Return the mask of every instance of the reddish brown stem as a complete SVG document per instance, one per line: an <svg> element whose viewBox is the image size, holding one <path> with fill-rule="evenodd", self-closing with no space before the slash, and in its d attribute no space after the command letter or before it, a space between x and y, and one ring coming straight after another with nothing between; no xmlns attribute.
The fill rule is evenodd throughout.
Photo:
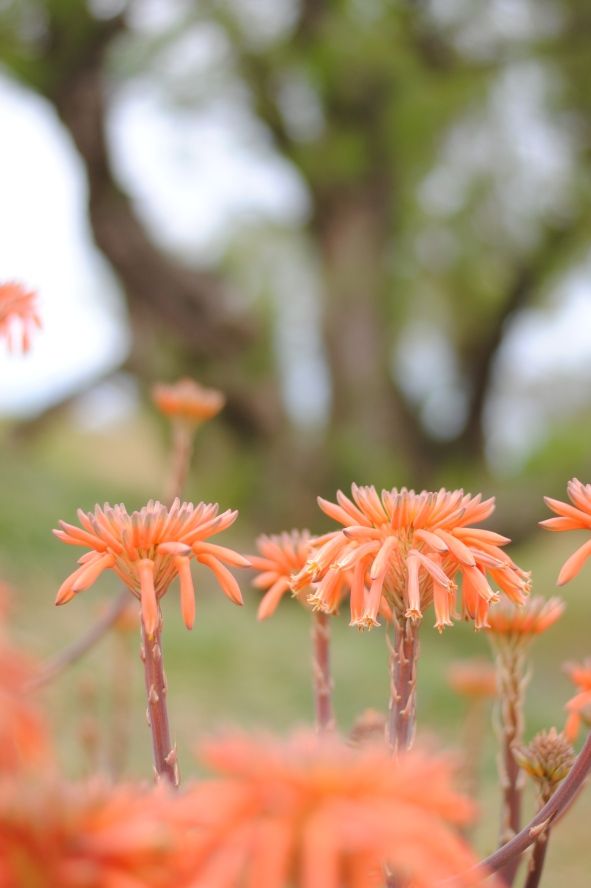
<svg viewBox="0 0 591 888"><path fill-rule="evenodd" d="M499 650L496 661L499 696L499 731L501 746L499 761L499 772L502 790L502 803L499 845L502 846L518 833L521 825L521 816L524 775L516 761L513 754L513 746L523 739L523 711L525 690L527 683L525 652L521 646L503 645ZM512 858L500 872L507 886L513 885L519 864L519 858Z"/></svg>
<svg viewBox="0 0 591 888"><path fill-rule="evenodd" d="M319 732L324 732L334 730L335 722L332 704L332 682L330 666L330 616L321 612L314 612L313 617L312 639L313 647L313 667L316 719L316 727Z"/></svg>
<svg viewBox="0 0 591 888"><path fill-rule="evenodd" d="M545 831L536 842L534 846L530 863L527 877L524 888L538 888L540 883L545 861L549 838L549 831Z"/></svg>
<svg viewBox="0 0 591 888"><path fill-rule="evenodd" d="M28 690L34 690L49 683L63 672L71 665L84 656L90 649L96 645L115 623L129 602L130 591L124 588L106 612L91 627L86 633L47 662L38 675L33 678L28 686Z"/></svg>
<svg viewBox="0 0 591 888"><path fill-rule="evenodd" d="M162 621L151 638L147 633L142 619L142 636L141 657L144 667L147 698L147 719L152 735L154 768L156 780L165 779L174 787L180 785L176 749L171 742L166 698L167 688L163 665L161 638Z"/></svg>
<svg viewBox="0 0 591 888"><path fill-rule="evenodd" d="M185 484L190 466L194 435L194 426L182 420L175 420L172 425L173 433L173 448L171 476L167 489L166 502L171 505L175 498L180 496Z"/></svg>
<svg viewBox="0 0 591 888"><path fill-rule="evenodd" d="M388 738L391 749L395 753L409 749L413 746L416 724L416 666L419 652L418 637L418 622L409 619L401 618L396 620L388 627L387 638L390 655L390 693L388 731ZM394 632L392 641L390 633Z"/></svg>
<svg viewBox="0 0 591 888"><path fill-rule="evenodd" d="M499 872L507 862L517 857L538 839L542 831L549 829L551 824L560 817L561 813L570 807L573 800L577 795L580 787L591 770L591 733L589 733L584 745L568 775L547 803L542 807L531 821L515 836L508 842L482 861L479 865L490 872Z"/></svg>
<svg viewBox="0 0 591 888"><path fill-rule="evenodd" d="M113 640L115 645L112 681L112 720L111 724L109 758L110 772L114 778L118 778L124 773L128 757L130 736L131 693L132 671L133 662L131 658L130 639L125 631L115 631Z"/></svg>

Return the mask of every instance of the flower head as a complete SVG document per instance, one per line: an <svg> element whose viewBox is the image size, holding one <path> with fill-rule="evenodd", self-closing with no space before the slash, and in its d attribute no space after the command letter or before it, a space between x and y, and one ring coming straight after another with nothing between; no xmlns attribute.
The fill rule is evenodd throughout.
<svg viewBox="0 0 591 888"><path fill-rule="evenodd" d="M508 602L503 602L491 608L488 617L489 623L488 630L491 636L497 639L503 639L511 643L518 643L530 640L534 636L541 634L548 630L563 614L565 607L564 601L558 597L547 599L537 596L528 599L524 605L519 608Z"/></svg>
<svg viewBox="0 0 591 888"><path fill-rule="evenodd" d="M29 351L32 330L41 326L41 321L36 307L37 294L33 291L16 282L7 282L0 285L0 336L6 339L10 352L19 344L23 352ZM20 327L20 343L16 332Z"/></svg>
<svg viewBox="0 0 591 888"><path fill-rule="evenodd" d="M175 576L179 577L182 615L187 628L191 628L195 613L194 590L190 567L191 556L212 571L225 594L238 605L243 603L238 583L224 564L240 567L249 566L249 562L233 550L208 542L209 537L226 529L235 521L238 512L228 510L220 514L218 504L181 504L177 498L169 509L157 501L150 501L146 506L130 515L123 505L96 507L94 512L77 511L81 528L60 521L60 528L53 533L65 543L90 548L79 560L80 567L66 579L57 593L56 604L64 604L81 591L90 587L105 569L112 569L140 601L145 628L150 636L156 631L159 620L158 600L164 595Z"/></svg>
<svg viewBox="0 0 591 888"><path fill-rule="evenodd" d="M266 590L258 610L258 618L262 620L272 615L284 594L289 591L306 606L313 589L311 584L294 589L293 577L303 569L312 555L316 541L307 530L293 530L274 535L262 535L257 538L256 543L260 555L248 555L251 566L259 572L253 581L255 587ZM339 585L332 596L331 609L335 611L346 589L346 577L343 576Z"/></svg>
<svg viewBox="0 0 591 888"><path fill-rule="evenodd" d="M157 888L189 884L185 867L188 832L175 797L162 786L152 790L140 789L130 785L111 786L104 782L96 781L87 785L72 785L58 782L46 784L5 781L0 784L0 886L58 886L64 888L142 888L148 885Z"/></svg>
<svg viewBox="0 0 591 888"><path fill-rule="evenodd" d="M576 740L583 722L591 727L591 657L580 663L566 663L564 669L569 678L577 687L579 691L566 705L567 717L565 728L565 735L572 743Z"/></svg>
<svg viewBox="0 0 591 888"><path fill-rule="evenodd" d="M572 505L548 497L544 498L546 504L558 517L551 518L540 522L541 527L553 531L560 531L581 529L591 531L591 484L584 484L574 477L567 483L567 492ZM591 553L591 538L572 554L564 564L559 574L557 585L564 585L578 574Z"/></svg>
<svg viewBox="0 0 591 888"><path fill-rule="evenodd" d="M384 598L397 616L420 620L426 607L433 601L438 630L451 624L455 611L457 579L461 579L463 617L474 620L477 628L486 626L489 605L500 597L490 584L490 579L514 602L522 604L529 591L529 575L516 566L502 548L510 540L492 531L470 527L488 517L494 509L494 500L464 494L463 490L415 493L406 489L383 490L380 498L375 488L352 485L352 500L339 491L336 504L319 498L321 510L345 527L330 534L295 581L295 588L312 580L319 582L313 598L322 608L339 572L352 570L351 593L352 624L364 627L376 625L381 603Z"/></svg>
<svg viewBox="0 0 591 888"><path fill-rule="evenodd" d="M190 378L184 378L171 385L159 384L155 385L152 392L153 401L162 413L173 418L180 419L195 424L211 419L221 411L225 403L225 396L219 390L206 388Z"/></svg>
<svg viewBox="0 0 591 888"><path fill-rule="evenodd" d="M480 884L483 873L466 873L474 859L456 832L456 826L467 821L473 813L469 802L452 789L449 763L414 752L394 761L384 745L364 744L358 750L333 737L320 739L306 733L280 743L265 736L235 736L205 744L201 755L218 776L196 788L190 800L197 826L203 830L196 838L195 888L221 884L228 888L249 885L337 888L365 888L382 885L384 865L417 888L426 888L453 874L462 873L454 883L458 886Z"/></svg>
<svg viewBox="0 0 591 888"><path fill-rule="evenodd" d="M459 695L476 700L481 699L495 697L497 693L496 673L494 667L489 661L480 659L458 660L450 666L447 676L450 687Z"/></svg>

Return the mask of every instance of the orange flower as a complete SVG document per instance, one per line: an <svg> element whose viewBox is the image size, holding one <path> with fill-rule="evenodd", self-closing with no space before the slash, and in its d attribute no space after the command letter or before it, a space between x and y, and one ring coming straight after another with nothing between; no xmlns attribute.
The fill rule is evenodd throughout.
<svg viewBox="0 0 591 888"><path fill-rule="evenodd" d="M154 386L152 393L153 401L162 413L173 418L178 418L193 423L198 423L212 418L221 411L225 403L225 396L219 390L206 388L190 378L185 378L172 385L158 384Z"/></svg>
<svg viewBox="0 0 591 888"><path fill-rule="evenodd" d="M260 535L255 542L261 555L248 555L251 566L259 572L252 584L258 588L266 590L258 608L258 619L261 620L272 615L284 594L290 589L293 593L291 576L303 568L312 553L312 538L308 530L294 530L275 535ZM305 605L310 591L308 587L300 590L305 593L298 597Z"/></svg>
<svg viewBox="0 0 591 888"><path fill-rule="evenodd" d="M203 830L195 836L195 888L223 885L227 888L253 884L262 888L316 888L366 888L384 885L384 866L417 888L427 888L458 872L454 886L481 884L482 872L465 874L475 860L455 830L472 816L472 805L452 789L449 763L413 751L394 761L384 745L365 744L356 750L334 736L320 738L303 733L281 743L264 736L247 737L239 735L203 745L202 758L220 776L195 788L187 801L194 813L195 824Z"/></svg>
<svg viewBox="0 0 591 888"><path fill-rule="evenodd" d="M261 555L248 555L251 566L260 572L252 583L258 588L266 590L258 610L258 619L262 620L272 615L284 594L289 590L306 606L309 602L309 597L313 590L310 584L293 589L293 576L302 570L310 558L318 541L313 538L307 530L293 530L275 535L260 535L255 542ZM340 581L331 598L331 613L336 610L346 590L347 576L341 576Z"/></svg>
<svg viewBox="0 0 591 888"><path fill-rule="evenodd" d="M397 616L419 621L426 607L433 601L438 629L451 625L455 609L456 577L461 577L463 617L473 619L477 629L486 626L489 604L499 597L489 584L489 578L512 600L521 605L529 592L529 574L518 568L502 548L510 540L491 531L466 526L486 519L494 509L494 499L482 501L480 496L465 495L462 490L417 493L404 489L383 490L380 499L374 487L360 487L353 484L351 500L339 491L336 504L319 498L319 505L327 515L344 525L344 529L327 535L326 541L296 578L294 585L296 589L313 579L319 583L313 599L324 608L340 571L352 570L351 595L352 624L364 627L375 626L383 597Z"/></svg>
<svg viewBox="0 0 591 888"><path fill-rule="evenodd" d="M57 593L56 604L61 605L72 599L75 594L90 587L105 569L112 569L140 601L144 623L149 636L154 635L160 618L158 600L164 595L175 576L179 575L182 616L188 629L192 627L195 611L194 590L190 567L191 557L211 569L225 594L238 605L244 603L237 582L224 563L239 567L249 566L249 562L233 550L206 541L209 537L226 529L235 521L238 512L228 510L218 515L218 504L181 504L177 498L169 508L154 500L130 515L123 505L96 507L93 513L77 512L82 528L60 521L60 529L53 533L65 543L86 547L91 550L79 559L80 567L66 579Z"/></svg>
<svg viewBox="0 0 591 888"><path fill-rule="evenodd" d="M5 781L0 784L0 885L4 888L27 886L70 888L166 888L172 885L189 885L188 872L183 880L185 851L189 836L174 797L161 786L153 791L127 785L114 787L98 781L85 785L51 784L43 786Z"/></svg>
<svg viewBox="0 0 591 888"><path fill-rule="evenodd" d="M451 665L447 674L449 685L457 694L474 699L493 697L497 695L496 673L493 665L488 660L471 659L458 661Z"/></svg>
<svg viewBox="0 0 591 888"><path fill-rule="evenodd" d="M491 609L488 616L489 622L488 630L492 635L505 638L509 641L519 642L543 633L553 625L563 614L565 607L564 601L558 597L554 597L547 600L539 596L531 597L520 609L506 602L495 606Z"/></svg>
<svg viewBox="0 0 591 888"><path fill-rule="evenodd" d="M591 658L584 660L581 664L573 663L565 664L564 669L570 680L578 687L579 691L565 706L568 714L564 732L569 741L574 742L578 735L583 722L591 726Z"/></svg>
<svg viewBox="0 0 591 888"><path fill-rule="evenodd" d="M41 326L41 321L37 311L36 303L37 295L34 291L28 290L21 284L14 282L7 282L0 285L0 335L6 339L10 351L14 350L16 342L16 330L20 325L20 345L24 353L30 349L30 340L33 329Z"/></svg>
<svg viewBox="0 0 591 888"><path fill-rule="evenodd" d="M584 484L574 477L567 483L567 492L572 505L548 497L544 497L545 502L552 511L556 513L559 517L544 520L539 524L544 528L553 531L560 531L580 529L591 531L591 484ZM560 571L557 584L564 585L578 574L591 553L591 538L574 552L567 560Z"/></svg>

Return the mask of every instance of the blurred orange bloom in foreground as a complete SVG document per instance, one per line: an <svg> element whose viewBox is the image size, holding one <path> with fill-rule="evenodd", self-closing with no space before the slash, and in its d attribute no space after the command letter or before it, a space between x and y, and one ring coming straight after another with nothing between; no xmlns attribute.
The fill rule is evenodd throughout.
<svg viewBox="0 0 591 888"><path fill-rule="evenodd" d="M179 575L182 616L187 627L192 628L195 611L194 590L190 566L191 557L211 569L225 594L238 605L243 603L238 583L224 564L242 567L249 566L249 562L234 550L205 541L210 537L228 528L236 519L238 512L229 510L218 515L219 505L182 503L177 499L169 509L158 501L150 501L146 506L130 515L122 504L113 507L107 504L89 513L78 510L81 529L60 520L60 528L53 533L65 543L91 548L79 561L80 567L70 575L58 590L55 604L64 604L81 591L91 586L105 569L112 569L140 601L144 623L148 635L152 636L158 627L159 617L158 600L164 595L175 576Z"/></svg>
<svg viewBox="0 0 591 888"><path fill-rule="evenodd" d="M466 526L484 520L494 511L494 498L482 501L480 495L473 497L460 490L416 493L411 490L383 490L380 498L373 486L361 487L353 484L351 500L339 490L336 504L319 498L320 507L327 515L344 525L344 529L329 535L296 580L296 587L311 580L320 581L313 597L321 608L325 604L338 571L352 570L351 595L352 624L364 627L376 626L383 596L398 618L421 619L425 608L433 601L438 629L451 625L455 610L456 576L462 577L462 616L474 620L477 628L486 627L489 605L500 597L489 585L489 577L514 603L523 604L530 588L529 574L520 569L501 548L510 540L492 531Z"/></svg>
<svg viewBox="0 0 591 888"><path fill-rule="evenodd" d="M559 516L541 521L540 525L546 529L553 531L560 531L581 529L591 531L591 484L584 484L574 477L567 483L567 492L572 505L547 497L543 497L545 502L551 510ZM564 585L578 574L591 553L591 538L577 549L565 562L559 574L557 585Z"/></svg>
<svg viewBox="0 0 591 888"><path fill-rule="evenodd" d="M37 673L37 666L18 650L3 643L0 646L0 774L9 774L26 767L33 768L45 764L48 759L49 746L47 729L40 710L35 704L28 691L28 685Z"/></svg>
<svg viewBox="0 0 591 888"><path fill-rule="evenodd" d="M185 854L188 838L175 797L163 787L147 790L125 785L113 786L97 780L86 785L19 783L0 780L0 888L139 888L168 888L190 883L179 879L186 867Z"/></svg>
<svg viewBox="0 0 591 888"><path fill-rule="evenodd" d="M455 887L481 884L482 872L466 872L476 861L457 833L457 826L472 817L472 805L452 789L449 763L413 751L395 761L383 745L368 745L356 750L335 737L321 739L306 732L282 743L264 736L234 736L202 745L202 758L220 776L196 787L187 797L197 824L204 831L195 839L196 871L193 888L256 886L260 888L367 888L384 885L384 866L416 888L430 888L440 880L461 872L454 882Z"/></svg>
<svg viewBox="0 0 591 888"><path fill-rule="evenodd" d="M0 285L0 336L6 339L10 351L14 350L17 341L16 332L20 326L20 346L23 352L27 352L30 347L31 334L34 328L39 328L41 324L36 305L37 295L35 291L28 290L18 282L7 282Z"/></svg>
<svg viewBox="0 0 591 888"><path fill-rule="evenodd" d="M225 403L225 397L223 393L215 389L206 388L190 378L184 378L172 385L158 384L153 387L152 394L153 401L161 412L168 416L185 420L189 422L196 423L212 418L221 411Z"/></svg>

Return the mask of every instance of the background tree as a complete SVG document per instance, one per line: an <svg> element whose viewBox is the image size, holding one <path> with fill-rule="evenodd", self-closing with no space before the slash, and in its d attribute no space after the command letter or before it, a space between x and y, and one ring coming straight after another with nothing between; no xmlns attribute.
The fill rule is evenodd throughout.
<svg viewBox="0 0 591 888"><path fill-rule="evenodd" d="M367 474L367 453L372 455L372 480L406 480L423 487L450 475L462 480L484 463L486 426L499 356L515 322L585 259L591 229L588 168L590 108L585 74L591 60L591 16L582 0L510 4L322 0L240 2L236 0L173 4L164 26L151 31L143 26L148 0L120 4L26 0L5 4L0 12L0 53L8 71L52 103L80 153L89 181L89 218L96 243L114 268L127 298L135 335L130 367L147 379L187 369L230 390L229 419L240 440L253 435L258 449L290 465L298 490L303 477L330 487ZM152 82L169 105L195 117L224 102L234 110L233 125L250 130L255 151L262 147L294 170L308 201L307 213L285 227L245 224L223 256L207 267L197 267L159 245L115 172L107 124L119 90L136 79ZM323 434L303 443L278 389L277 303L267 295L278 285L283 301L301 297L285 269L292 263L313 286L330 391L329 412Z"/></svg>

